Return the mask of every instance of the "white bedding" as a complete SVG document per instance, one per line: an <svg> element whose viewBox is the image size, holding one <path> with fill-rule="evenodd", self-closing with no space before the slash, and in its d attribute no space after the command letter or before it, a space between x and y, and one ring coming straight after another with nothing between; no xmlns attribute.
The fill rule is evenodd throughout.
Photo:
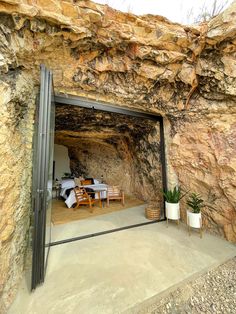
<svg viewBox="0 0 236 314"><path fill-rule="evenodd" d="M75 187L75 183L74 179L62 179L61 182L61 187L62 189L67 188Z"/></svg>
<svg viewBox="0 0 236 314"><path fill-rule="evenodd" d="M61 185L60 196L64 198L65 199L67 198L66 194L66 190L72 188L76 187L75 186L75 183L73 179L64 179L61 181Z"/></svg>
<svg viewBox="0 0 236 314"><path fill-rule="evenodd" d="M93 189L97 191L101 191L101 194L100 192L101 198L101 199L105 199L107 196L107 185L105 184L93 184L91 185L86 185L82 187L84 187ZM69 195L65 202L68 208L71 208L76 202L75 194L73 190L72 190ZM99 194L95 193L95 198L98 199L98 195ZM64 193L62 194L66 195L64 190ZM67 196L63 197L66 198L66 197ZM106 190L104 191L101 190Z"/></svg>

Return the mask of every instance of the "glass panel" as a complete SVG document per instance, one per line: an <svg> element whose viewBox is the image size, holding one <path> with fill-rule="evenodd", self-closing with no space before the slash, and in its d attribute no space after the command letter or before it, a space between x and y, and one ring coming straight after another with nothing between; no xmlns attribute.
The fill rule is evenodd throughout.
<svg viewBox="0 0 236 314"><path fill-rule="evenodd" d="M53 230L52 242L98 233L139 224L149 223L153 220L162 220L164 216L164 208L161 190L165 188L163 174L165 167L163 160L162 147L164 143L161 139L162 133L160 119L148 119L119 113L102 111L103 110L75 106L67 104L63 106L56 104L56 131L61 129L65 131L64 138L58 136L58 142L65 147L69 146L70 155L67 150L64 155L55 154L56 163L64 159L66 169L68 163L68 154L74 159L70 164L70 169L74 176L78 178L83 175L82 170L86 168L93 178L103 180L102 184L89 182L86 188L96 192L95 198L98 198L98 191L104 191L99 195L102 199L102 208L99 208L99 203L95 201L93 214L89 210L87 205L73 209L76 203L76 198L71 185L63 187L62 192L63 197L53 203L52 221L54 225ZM107 137L105 145L101 144L102 139L96 140L96 133L89 139L83 140L78 135L73 148L73 134L67 135L66 130L73 130L74 134L83 130L90 130L89 127L101 130L106 125L106 130L110 129L112 134L111 138ZM119 201L111 201L107 207L106 194L107 185L114 185L123 184L125 192L125 208ZM73 121L67 118L70 113L73 117ZM81 180L76 180L79 186ZM105 147L108 142L110 147ZM121 135L121 129L124 136Z"/></svg>
<svg viewBox="0 0 236 314"><path fill-rule="evenodd" d="M54 123L55 111L54 96L54 92L52 84L52 77L50 72L50 74L49 94L50 92L51 94L49 100L50 104L48 104L48 131L47 129L48 137L48 156L47 160L48 164L47 166L48 168L47 189L47 193L46 198L47 196L46 205L46 210L45 235L45 270L46 272L47 260L49 251L49 247L51 240L51 217L52 203L53 181L53 161L54 139L54 129L55 121Z"/></svg>
<svg viewBox="0 0 236 314"><path fill-rule="evenodd" d="M52 151L54 131L54 105L51 100L55 97L51 96L52 80L52 74L42 65L41 70L40 95L35 122L36 127L35 132L34 158L33 185L33 195L32 193L34 215L33 222L33 247L32 274L31 289L35 289L38 284L43 282L44 279L51 235L51 210L52 188L53 151Z"/></svg>
<svg viewBox="0 0 236 314"><path fill-rule="evenodd" d="M36 106L34 122L34 126L33 149L33 158L32 181L32 208L33 210L31 214L31 227L29 248L29 252L28 253L30 259L31 257L30 265L32 265L32 271L30 274L30 269L27 269L26 274L26 279L28 283L29 288L30 286L30 282L28 282L28 277L30 281L31 279L31 289L36 279L36 262L37 258L35 253L34 252L34 251L36 247L36 238L35 240L36 232L35 228L36 224L36 220L38 219L36 211L38 200L37 190L38 184L38 167L34 166L39 164L39 160L40 158L38 152L37 154L38 149L39 133L39 105L40 99L41 98L37 97L36 102ZM27 258L28 260L28 255Z"/></svg>

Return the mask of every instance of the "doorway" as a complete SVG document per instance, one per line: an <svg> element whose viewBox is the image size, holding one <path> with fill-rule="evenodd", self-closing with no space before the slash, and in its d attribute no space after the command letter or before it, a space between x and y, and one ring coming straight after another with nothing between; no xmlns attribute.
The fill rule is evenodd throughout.
<svg viewBox="0 0 236 314"><path fill-rule="evenodd" d="M161 194L161 189L166 190L166 176L165 153L163 119L159 116L130 110L122 107L115 107L108 104L73 96L54 96L53 90L52 73L41 65L41 81L39 102L37 104L35 123L36 128L35 132L33 184L32 194L33 208L33 243L31 289L35 288L44 281L49 251L50 247L61 244L119 231L165 220L165 211L164 204ZM73 182L69 196L74 194L74 200L71 207L75 204L77 210L82 212L80 199L77 192L89 194L88 187L92 194L86 197L91 206L99 201L100 209L91 217L80 217L73 222L66 223L58 230L59 238L51 240L51 211L53 200L53 196L56 180L61 186L59 198L69 189L62 186L63 180L67 183ZM62 174L67 177L55 178L57 164L53 157L53 147L54 131L56 131L56 144L66 147L69 153L69 172ZM159 208L159 217L153 221L147 221L144 214L145 205L153 203ZM119 190L119 196L122 190L122 208L116 209L109 207L114 200L109 193L110 188ZM141 209L128 201L130 195L137 201L142 202ZM113 214L118 224L108 224ZM56 233L57 226L53 226L53 233ZM125 209L125 201L130 205ZM105 224L98 224L105 219ZM55 120L55 103L57 107ZM106 210L112 210L106 214ZM82 184L83 180L87 184ZM95 195L99 195L98 200Z"/></svg>
<svg viewBox="0 0 236 314"><path fill-rule="evenodd" d="M158 220L165 219L164 206L161 190L166 188L163 121L162 117L112 106L108 104L73 96L56 96L54 163L55 163L55 183L60 184L60 192L55 193L52 208L53 236L53 244L71 241L78 238L85 238L104 232L152 222L145 217L145 208L151 204L159 208L160 214ZM76 202L73 189L81 178L89 183L84 187L90 191L101 189L101 207L98 202L94 204L92 214L86 205L74 209ZM109 186L116 186L124 193L125 206L119 201L110 201L108 207L105 189Z"/></svg>

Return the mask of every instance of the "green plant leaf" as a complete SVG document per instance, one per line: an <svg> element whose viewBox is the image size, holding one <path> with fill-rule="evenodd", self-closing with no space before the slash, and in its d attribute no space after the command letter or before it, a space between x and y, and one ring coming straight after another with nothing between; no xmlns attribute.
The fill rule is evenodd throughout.
<svg viewBox="0 0 236 314"><path fill-rule="evenodd" d="M173 190L162 191L163 194L166 202L171 203L178 203L188 192L182 194L180 187L176 186L173 189Z"/></svg>
<svg viewBox="0 0 236 314"><path fill-rule="evenodd" d="M193 213L200 213L201 209L204 205L204 202L200 195L195 193L191 193L189 197L186 202L187 204L191 209Z"/></svg>

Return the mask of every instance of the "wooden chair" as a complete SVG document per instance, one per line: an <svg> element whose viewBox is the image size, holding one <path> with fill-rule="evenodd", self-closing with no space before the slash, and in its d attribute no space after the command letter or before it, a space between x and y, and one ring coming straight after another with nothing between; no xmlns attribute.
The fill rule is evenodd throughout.
<svg viewBox="0 0 236 314"><path fill-rule="evenodd" d="M91 198L90 194L89 196L88 194L84 188L82 188L76 187L78 188L74 188L75 198L76 196L76 201L77 203L75 208L73 209L75 210L79 208L79 205L89 205L90 210L91 214L93 211L92 204L93 206L96 201L95 199Z"/></svg>
<svg viewBox="0 0 236 314"><path fill-rule="evenodd" d="M85 185L91 185L92 184L92 180L90 179L84 179L86 180L82 180L81 179L80 184L84 186Z"/></svg>
<svg viewBox="0 0 236 314"><path fill-rule="evenodd" d="M107 191L107 206L109 207L110 200L120 200L123 206L125 205L124 202L124 191L122 190L117 186L108 186Z"/></svg>

